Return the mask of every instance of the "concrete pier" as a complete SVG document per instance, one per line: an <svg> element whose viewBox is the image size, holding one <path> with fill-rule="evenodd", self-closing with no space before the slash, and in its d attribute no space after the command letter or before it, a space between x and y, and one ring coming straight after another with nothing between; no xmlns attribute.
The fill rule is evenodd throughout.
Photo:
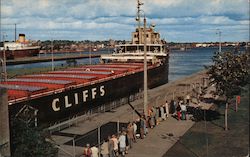
<svg viewBox="0 0 250 157"><path fill-rule="evenodd" d="M7 94L7 90L3 88L0 88L0 157L7 157L11 156L10 151L10 141L9 124L9 120L8 107Z"/></svg>

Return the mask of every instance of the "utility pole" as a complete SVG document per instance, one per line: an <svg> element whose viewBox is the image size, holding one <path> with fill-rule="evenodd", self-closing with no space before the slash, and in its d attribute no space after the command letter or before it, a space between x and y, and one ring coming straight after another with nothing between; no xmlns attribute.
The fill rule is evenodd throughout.
<svg viewBox="0 0 250 157"><path fill-rule="evenodd" d="M54 59L53 46L53 39L51 39L51 55L52 67L52 71L54 71Z"/></svg>
<svg viewBox="0 0 250 157"><path fill-rule="evenodd" d="M91 65L92 64L91 59L92 46L92 44L90 44L89 57L89 65Z"/></svg>
<svg viewBox="0 0 250 157"><path fill-rule="evenodd" d="M218 32L215 34L219 34L219 53L221 53L221 33L220 29L217 29Z"/></svg>
<svg viewBox="0 0 250 157"><path fill-rule="evenodd" d="M16 42L16 38L17 26L19 23L13 23L15 24L11 23L6 23L8 24L0 24L3 25L12 25L13 26L14 24L14 40L13 38L14 42Z"/></svg>
<svg viewBox="0 0 250 157"><path fill-rule="evenodd" d="M145 13L144 16L144 110L145 118L147 118L148 114L148 99L147 84L147 52L146 37L146 22Z"/></svg>
<svg viewBox="0 0 250 157"><path fill-rule="evenodd" d="M7 81L7 73L6 60L6 56L5 43L5 36L7 35L3 34L3 69L4 81Z"/></svg>

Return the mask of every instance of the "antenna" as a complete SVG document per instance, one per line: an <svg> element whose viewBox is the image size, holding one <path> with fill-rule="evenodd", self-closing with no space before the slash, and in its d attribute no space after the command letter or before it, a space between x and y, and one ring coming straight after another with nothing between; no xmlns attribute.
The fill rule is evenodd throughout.
<svg viewBox="0 0 250 157"><path fill-rule="evenodd" d="M140 23L140 10L141 12L140 6L144 4L141 2L139 1L141 0L137 0L137 14L136 21L138 21L138 35L139 33L138 37L139 45L141 42L141 36Z"/></svg>
<svg viewBox="0 0 250 157"><path fill-rule="evenodd" d="M17 24L15 22L14 26L15 24L15 39L14 37L15 40L14 41L16 42L16 26Z"/></svg>

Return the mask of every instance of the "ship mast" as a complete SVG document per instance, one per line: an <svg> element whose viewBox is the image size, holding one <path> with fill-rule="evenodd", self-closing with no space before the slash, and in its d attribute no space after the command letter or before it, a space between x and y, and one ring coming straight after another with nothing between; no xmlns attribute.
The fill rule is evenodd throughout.
<svg viewBox="0 0 250 157"><path fill-rule="evenodd" d="M144 4L139 1L141 0L137 0L137 15L136 20L138 23L138 44L141 44L141 33L140 24L141 26L140 22L141 20L140 13L141 9L140 11L140 6Z"/></svg>

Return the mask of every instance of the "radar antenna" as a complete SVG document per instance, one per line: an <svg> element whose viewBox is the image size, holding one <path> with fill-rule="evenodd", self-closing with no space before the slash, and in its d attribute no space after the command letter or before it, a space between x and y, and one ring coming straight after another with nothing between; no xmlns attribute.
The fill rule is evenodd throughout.
<svg viewBox="0 0 250 157"><path fill-rule="evenodd" d="M137 15L136 20L138 23L138 40L140 45L141 43L141 33L140 24L141 26L140 21L141 21L140 12L141 11L140 6L144 4L145 3L143 3L139 0L137 0Z"/></svg>

